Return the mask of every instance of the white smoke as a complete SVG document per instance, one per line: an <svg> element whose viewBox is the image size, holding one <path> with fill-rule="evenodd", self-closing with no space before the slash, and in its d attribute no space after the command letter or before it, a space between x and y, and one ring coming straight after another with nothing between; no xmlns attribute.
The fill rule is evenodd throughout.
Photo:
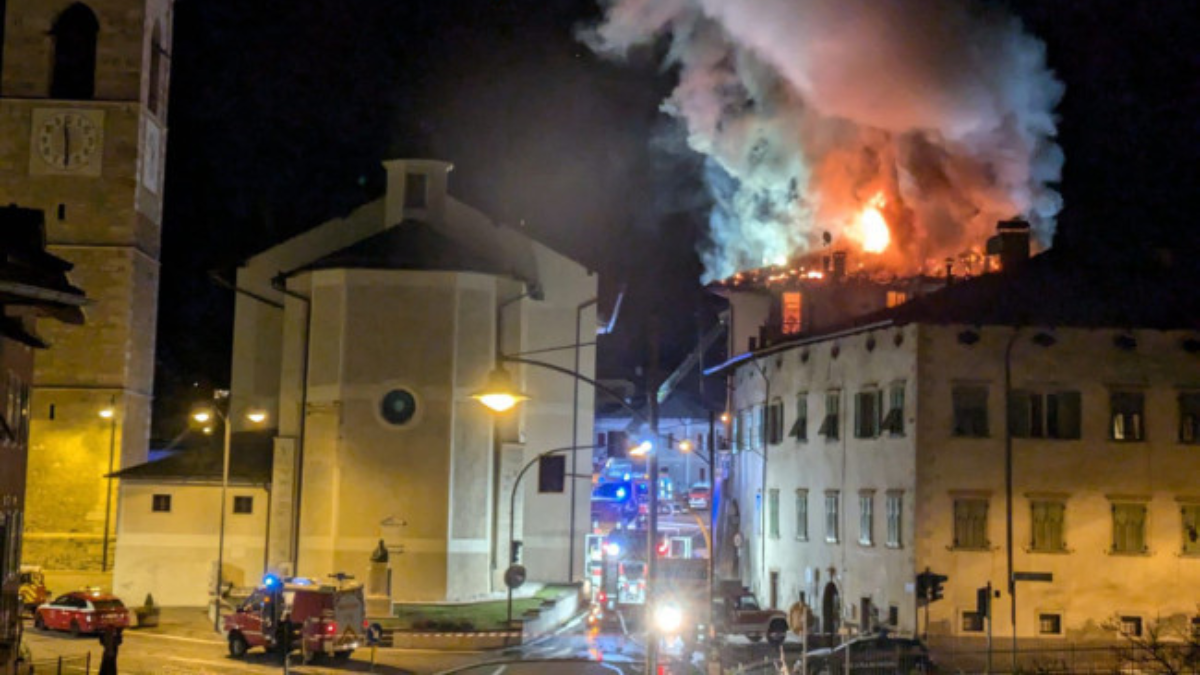
<svg viewBox="0 0 1200 675"><path fill-rule="evenodd" d="M1049 186L1060 179L1063 156L1055 141L1054 109L1064 88L1047 68L1043 43L1025 32L1017 19L970 0L601 0L606 17L581 36L596 52L616 58L669 38L666 65L678 68L679 83L662 108L686 124L689 147L709 158L705 177L714 203L709 243L702 247L706 280L724 278L739 270L775 263L819 245L826 231L837 241L853 240L852 222L865 202L882 192L894 242L881 264L914 272L943 257L979 247L1001 218L1027 217L1041 246L1049 247L1062 198Z"/></svg>

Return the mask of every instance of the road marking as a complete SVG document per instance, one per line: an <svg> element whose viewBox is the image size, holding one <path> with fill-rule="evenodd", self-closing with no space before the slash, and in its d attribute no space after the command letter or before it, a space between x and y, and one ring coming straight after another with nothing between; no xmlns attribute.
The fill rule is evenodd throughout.
<svg viewBox="0 0 1200 675"><path fill-rule="evenodd" d="M225 641L197 638L193 638L163 634L145 633L131 632L126 633L127 636L131 636L145 638L153 638L201 644L225 645Z"/></svg>
<svg viewBox="0 0 1200 675"><path fill-rule="evenodd" d="M502 675L503 672L507 670L507 665L502 665L492 671L491 675Z"/></svg>

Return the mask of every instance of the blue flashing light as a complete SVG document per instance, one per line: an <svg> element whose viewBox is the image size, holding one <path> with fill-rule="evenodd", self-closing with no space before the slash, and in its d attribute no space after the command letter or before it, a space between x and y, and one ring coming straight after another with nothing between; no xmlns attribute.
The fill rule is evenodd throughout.
<svg viewBox="0 0 1200 675"><path fill-rule="evenodd" d="M271 588L280 584L280 579L276 576L272 574L268 574L264 576L263 585L268 588Z"/></svg>
<svg viewBox="0 0 1200 675"><path fill-rule="evenodd" d="M623 480L628 481L629 481L631 477L630 473L627 472L623 474Z"/></svg>
<svg viewBox="0 0 1200 675"><path fill-rule="evenodd" d="M616 495L618 499L623 499L627 496L624 488L618 488L616 492Z"/></svg>

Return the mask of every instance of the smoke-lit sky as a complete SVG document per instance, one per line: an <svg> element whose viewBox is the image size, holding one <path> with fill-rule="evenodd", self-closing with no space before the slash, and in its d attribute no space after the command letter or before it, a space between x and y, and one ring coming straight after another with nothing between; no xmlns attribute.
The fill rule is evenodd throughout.
<svg viewBox="0 0 1200 675"><path fill-rule="evenodd" d="M364 201L380 189L380 159L402 155L430 155L455 162L451 192L507 223L523 225L550 244L630 286L626 332L607 356L615 361L635 362L639 316L657 310L672 342L694 337L702 267L697 249L714 250L706 238L713 198L705 183L706 164L681 117L660 110L687 70L666 38L632 51L626 63L600 56L575 37L603 18L596 0L447 0L437 3L384 0L180 0L176 6L156 399L160 434L170 410L163 404L191 396L191 385L227 384L233 298L206 280L207 270L224 267ZM859 127L938 127L943 139L962 129L956 121L1012 112L1022 121L1018 129L1048 143L1047 124L1064 158L1061 185L1015 180L1033 190L1019 198L1034 204L1052 191L1062 195L1054 247L1117 253L1140 241L1195 239L1194 206L1200 156L1200 53L1193 44L1200 25L1191 1L1126 2L1013 0L998 7L1021 19L1019 29L990 15L939 19L957 3L926 1L897 3L761 0L762 8L787 9L789 4L842 8L790 30L784 37L758 34L756 12L726 19L731 31L744 32L758 63L740 63L754 86L776 86L753 99L797 106L795 95L772 99L786 81L820 117L855 120ZM958 99L933 106L901 78L881 78L870 65L898 51L926 58L954 55L951 63L932 64L932 91L947 83L998 83L1002 106L973 89L964 116ZM923 7L911 16L868 13L874 34L889 36L904 22L926 23L919 40L853 56L843 70L807 72L805 59L846 49L855 16L847 7ZM660 7L736 8L749 0L653 0ZM1036 41L1044 42L1046 71L1021 56ZM1063 84L1054 119L1043 117L1053 81ZM1013 71L1032 77L1032 90L1001 86ZM944 109L954 112L942 127L928 121ZM978 62L953 51L966 47Z"/></svg>

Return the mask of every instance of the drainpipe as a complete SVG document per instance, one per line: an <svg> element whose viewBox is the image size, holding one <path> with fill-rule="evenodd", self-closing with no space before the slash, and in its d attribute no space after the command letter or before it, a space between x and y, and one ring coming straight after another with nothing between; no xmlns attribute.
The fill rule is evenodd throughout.
<svg viewBox="0 0 1200 675"><path fill-rule="evenodd" d="M570 490L569 494L570 506L569 514L568 561L567 580L569 584L574 581L574 572L576 541L575 523L576 519L576 485L578 481L573 478L570 483ZM580 369L581 351L581 324L583 311L588 307L594 305L598 302L598 298L594 297L579 304L577 308L575 327L574 360L574 372L578 374ZM577 433L578 429L579 407L579 379L575 378L573 382L572 428L571 443L573 447L578 445ZM577 466L577 453L573 452L571 456L571 465L570 474L575 477L578 473Z"/></svg>
<svg viewBox="0 0 1200 675"><path fill-rule="evenodd" d="M307 417L308 370L311 338L312 319L311 296L305 296L288 288L282 275L273 278L271 284L275 290L304 303L305 310L304 321L305 328L301 367L301 387L299 428L297 434L297 446L293 461L293 467L295 478L293 490L293 518L291 538L289 544L293 575L299 575L299 536L301 521L301 503L303 476L303 458Z"/></svg>

